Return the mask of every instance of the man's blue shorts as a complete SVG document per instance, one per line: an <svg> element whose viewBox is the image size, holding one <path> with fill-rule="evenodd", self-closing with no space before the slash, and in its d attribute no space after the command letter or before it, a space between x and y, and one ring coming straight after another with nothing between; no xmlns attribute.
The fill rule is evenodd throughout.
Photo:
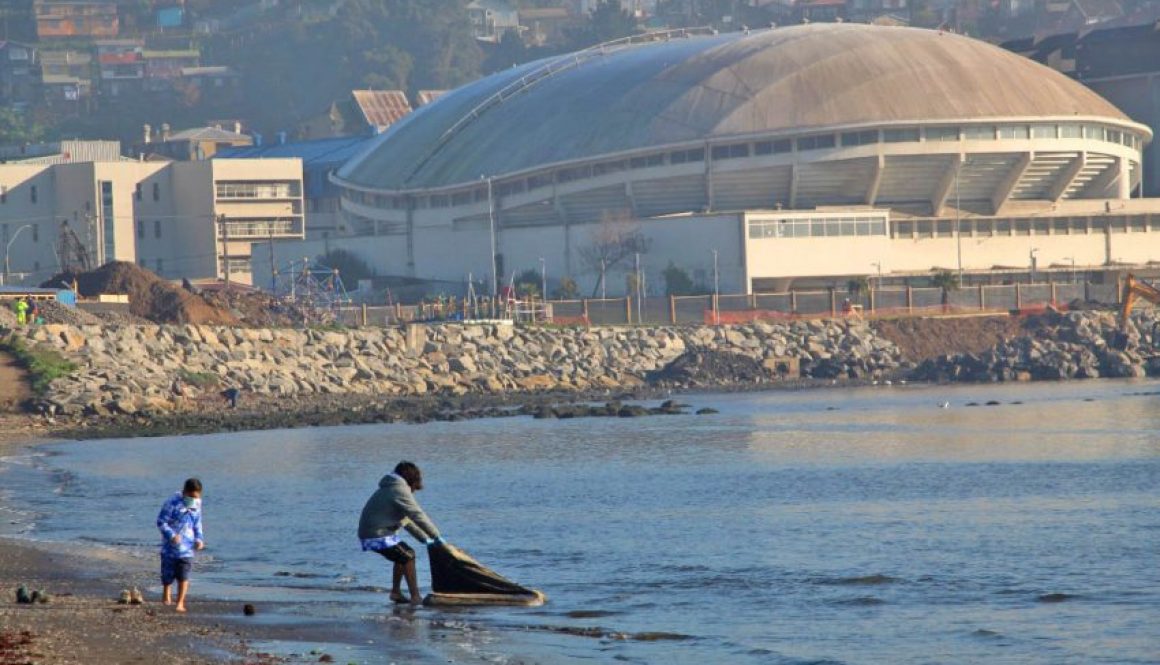
<svg viewBox="0 0 1160 665"><path fill-rule="evenodd" d="M179 582L184 582L189 580L193 561L191 558L179 558L162 555L160 573L162 584L166 586L171 585L175 580Z"/></svg>

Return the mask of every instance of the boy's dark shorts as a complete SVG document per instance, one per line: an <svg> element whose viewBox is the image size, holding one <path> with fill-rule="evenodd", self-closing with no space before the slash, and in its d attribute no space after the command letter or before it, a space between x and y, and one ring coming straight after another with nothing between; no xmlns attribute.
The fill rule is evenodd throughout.
<svg viewBox="0 0 1160 665"><path fill-rule="evenodd" d="M395 545L384 550L377 550L383 557L394 563L400 564L404 564L415 559L416 555L414 551L410 546L403 542L400 542Z"/></svg>
<svg viewBox="0 0 1160 665"><path fill-rule="evenodd" d="M161 580L163 585L167 586L171 584L175 581L180 582L189 581L192 568L192 559L184 558L169 557L163 555L161 558Z"/></svg>

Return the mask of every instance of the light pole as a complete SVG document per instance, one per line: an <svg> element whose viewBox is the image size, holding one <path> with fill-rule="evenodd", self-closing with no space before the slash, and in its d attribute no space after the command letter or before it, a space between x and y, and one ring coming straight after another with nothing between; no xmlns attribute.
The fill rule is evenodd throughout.
<svg viewBox="0 0 1160 665"><path fill-rule="evenodd" d="M3 285L7 286L9 282L10 266L10 260L9 253L12 245L22 231L31 227L31 225L28 224L18 227L6 244L4 260Z"/></svg>
<svg viewBox="0 0 1160 665"><path fill-rule="evenodd" d="M961 290L963 283L962 249L961 242L961 199L959 183L959 178L962 167L969 162L962 160L956 165L955 174L955 187L956 203L955 230L957 259L958 277L958 286Z"/></svg>
<svg viewBox="0 0 1160 665"><path fill-rule="evenodd" d="M714 317L715 324L719 318L719 270L718 255L719 253L717 249L712 249L713 259L714 289L713 307Z"/></svg>
<svg viewBox="0 0 1160 665"><path fill-rule="evenodd" d="M541 271L541 284L542 290L541 295L544 302L546 303L548 298L546 282L546 263L544 258L540 256L539 260Z"/></svg>
<svg viewBox="0 0 1160 665"><path fill-rule="evenodd" d="M481 179L486 179L488 204L489 233L490 239L490 255L491 291L492 297L495 298L498 294L498 278L496 268L496 243L494 207L493 188L492 178L490 176L486 177L481 175Z"/></svg>
<svg viewBox="0 0 1160 665"><path fill-rule="evenodd" d="M1036 278L1037 260L1037 248L1031 248L1029 253L1030 271L1030 278L1029 283L1034 283Z"/></svg>

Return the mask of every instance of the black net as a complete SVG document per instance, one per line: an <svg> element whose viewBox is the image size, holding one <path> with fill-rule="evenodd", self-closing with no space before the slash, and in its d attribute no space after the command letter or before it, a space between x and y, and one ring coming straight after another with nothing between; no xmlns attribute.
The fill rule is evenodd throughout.
<svg viewBox="0 0 1160 665"><path fill-rule="evenodd" d="M453 546L446 543L428 548L433 591L442 594L504 594L517 595L534 594L534 591L509 580L481 564L468 554Z"/></svg>

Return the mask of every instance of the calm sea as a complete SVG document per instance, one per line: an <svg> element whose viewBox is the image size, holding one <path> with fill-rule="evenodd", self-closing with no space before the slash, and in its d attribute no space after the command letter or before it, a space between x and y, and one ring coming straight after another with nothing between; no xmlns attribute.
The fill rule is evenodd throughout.
<svg viewBox="0 0 1160 665"><path fill-rule="evenodd" d="M300 622L342 662L642 663L937 664L1160 663L1160 382L1095 381L1054 384L952 387L887 387L686 397L685 402L720 409L719 415L549 421L526 418L431 424L345 427L51 445L35 458L10 459L0 475L5 520L26 537L124 552L151 569L157 539L153 521L163 499L192 474L204 480L207 548L196 569L193 594L270 604L261 621ZM544 590L551 600L544 608L397 611L384 599L390 573L381 558L360 552L354 533L360 508L380 477L403 458L423 467L427 486L418 497L449 540L518 582ZM303 652L315 644L287 639L268 648Z"/></svg>

